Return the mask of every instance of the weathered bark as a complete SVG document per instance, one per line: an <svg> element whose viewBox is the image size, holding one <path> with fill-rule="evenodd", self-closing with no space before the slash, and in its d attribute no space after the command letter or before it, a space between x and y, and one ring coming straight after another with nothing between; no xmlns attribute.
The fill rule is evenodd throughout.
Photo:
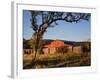
<svg viewBox="0 0 100 80"><path fill-rule="evenodd" d="M34 51L34 55L30 64L29 65L30 67L34 66L36 61L35 62L37 55L38 51L41 46L43 46L42 42L43 40L43 36L48 26L47 22L46 24L44 24L41 26L40 27L38 31L39 32L34 33L33 39L34 41L34 48L33 46Z"/></svg>

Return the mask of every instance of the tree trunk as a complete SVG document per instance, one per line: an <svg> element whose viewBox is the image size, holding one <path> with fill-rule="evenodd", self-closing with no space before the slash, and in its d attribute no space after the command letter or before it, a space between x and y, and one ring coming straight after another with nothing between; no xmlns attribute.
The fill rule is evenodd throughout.
<svg viewBox="0 0 100 80"><path fill-rule="evenodd" d="M37 51L38 53L38 49L39 51L43 45L43 36L47 28L48 24L49 23L46 23L42 25L38 30L39 31L34 34L33 39L35 42L34 46L35 44L34 48L35 52L34 50L35 54L34 52L35 55L33 59L35 62Z"/></svg>
<svg viewBox="0 0 100 80"><path fill-rule="evenodd" d="M47 24L44 24L40 30L39 28L39 31L33 34L34 48L33 46L34 52L34 57L33 55L32 60L30 64L26 66L29 68L33 68L35 65L37 55L38 51L40 48L41 47L43 46L42 41L43 43L42 39L43 41L43 35L46 30L47 26Z"/></svg>
<svg viewBox="0 0 100 80"><path fill-rule="evenodd" d="M34 35L37 37L33 40L35 41L34 45L33 49L34 47L34 56L32 60L32 62L35 62L37 54L39 51L38 51L42 46L42 36L41 38L42 34L40 37L38 35Z"/></svg>

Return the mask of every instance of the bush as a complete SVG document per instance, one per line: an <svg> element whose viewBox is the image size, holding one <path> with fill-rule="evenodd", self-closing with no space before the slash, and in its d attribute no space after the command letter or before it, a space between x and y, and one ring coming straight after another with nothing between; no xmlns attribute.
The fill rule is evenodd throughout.
<svg viewBox="0 0 100 80"><path fill-rule="evenodd" d="M91 50L91 43L85 42L82 46L83 53L84 52L90 52Z"/></svg>

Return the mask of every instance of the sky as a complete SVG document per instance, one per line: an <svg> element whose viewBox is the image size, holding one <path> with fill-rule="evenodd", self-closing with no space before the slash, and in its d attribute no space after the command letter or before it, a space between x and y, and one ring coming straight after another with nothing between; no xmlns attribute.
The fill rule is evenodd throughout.
<svg viewBox="0 0 100 80"><path fill-rule="evenodd" d="M62 40L75 41L85 41L89 39L90 39L91 33L91 20L88 21L84 20L79 21L81 22L75 23L71 23L63 21L58 21L57 23L59 24L57 25L56 26L52 28L48 28L46 33L44 34L43 38L46 39L54 39L52 40L58 39ZM31 23L30 18L31 20L31 15L29 11L28 10L24 10L23 13L23 38L28 39L30 39L32 35L34 32L31 27ZM38 23L40 21L38 18Z"/></svg>

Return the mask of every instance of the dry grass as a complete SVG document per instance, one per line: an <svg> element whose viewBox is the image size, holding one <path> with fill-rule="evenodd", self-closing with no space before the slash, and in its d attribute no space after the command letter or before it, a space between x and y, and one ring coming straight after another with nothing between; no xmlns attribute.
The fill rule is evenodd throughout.
<svg viewBox="0 0 100 80"><path fill-rule="evenodd" d="M59 53L53 53L51 54L37 54L36 59L36 63L35 68L47 68L54 67L52 68L57 67L69 67L84 66L90 66L91 64L91 56L89 52L87 56L87 53L86 55L83 53L63 53L65 54ZM33 57L34 59L34 54L24 54L23 57L23 63L24 67L25 65L30 63L32 59Z"/></svg>

